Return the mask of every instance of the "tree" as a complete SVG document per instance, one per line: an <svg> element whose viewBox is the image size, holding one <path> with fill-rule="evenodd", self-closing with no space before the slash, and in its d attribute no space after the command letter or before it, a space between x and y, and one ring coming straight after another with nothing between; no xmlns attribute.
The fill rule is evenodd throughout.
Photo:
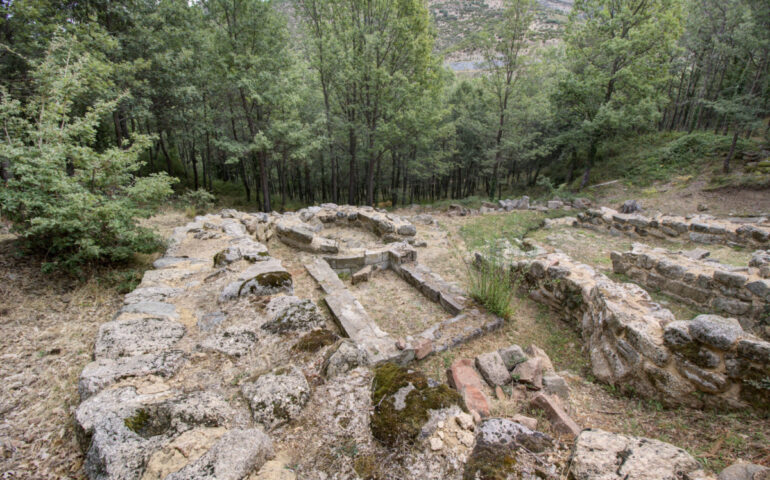
<svg viewBox="0 0 770 480"><path fill-rule="evenodd" d="M509 114L509 104L522 69L522 55L527 43L530 25L532 21L535 5L534 0L505 0L501 18L483 38L481 48L484 57L485 83L494 96L497 121L495 138L493 167L489 191L490 199L500 195L498 174L503 158L504 133Z"/></svg>
<svg viewBox="0 0 770 480"><path fill-rule="evenodd" d="M148 144L149 138L135 135L127 149L116 146L99 151L94 147L98 126L116 107L121 98L104 99L88 105L83 115L74 115L74 107L90 91L103 89L113 64L92 54L71 37L57 37L51 42L45 57L32 68L33 92L24 105L4 88L0 90L0 122L4 139L0 144L0 157L9 160L10 174L0 194L0 207L28 248L45 256L47 268L75 270L88 263L127 260L137 251L151 253L163 243L150 231L137 226L136 218L147 213L171 193L171 179L163 173L137 178L136 173L142 165L139 156Z"/></svg>
<svg viewBox="0 0 770 480"><path fill-rule="evenodd" d="M682 0L576 0L570 15L565 38L569 72L561 82L559 95L563 103L571 104L571 111L580 113L579 122L571 125L580 141L587 145L586 169L580 187L587 185L600 142L620 132L650 128L659 117L661 108L665 102L664 88L668 77L668 64L681 31Z"/></svg>

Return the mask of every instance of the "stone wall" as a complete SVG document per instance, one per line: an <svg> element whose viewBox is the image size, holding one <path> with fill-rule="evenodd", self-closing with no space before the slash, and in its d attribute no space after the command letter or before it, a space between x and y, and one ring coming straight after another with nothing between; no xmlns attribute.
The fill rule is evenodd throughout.
<svg viewBox="0 0 770 480"><path fill-rule="evenodd" d="M628 235L637 238L650 236L664 239L671 238L689 239L694 242L708 244L722 244L738 246L746 246L754 248L770 248L770 227L766 224L743 224L727 221L717 220L708 216L697 215L690 217L684 217L663 215L648 217L637 214L624 214L606 207L600 209L590 209L577 215L577 219L574 225L586 228L598 228Z"/></svg>
<svg viewBox="0 0 770 480"><path fill-rule="evenodd" d="M641 244L634 244L630 252L612 252L613 269L616 273L625 274L636 282L648 288L661 291L685 303L709 312L721 313L738 318L744 328L766 338L770 336L770 279L761 278L757 269L753 267L731 267L714 262L692 259L680 253L674 253L661 249L654 249Z"/></svg>
<svg viewBox="0 0 770 480"><path fill-rule="evenodd" d="M641 287L628 283L617 283L586 265L574 262L563 253L554 253L511 262L511 275L520 278L520 284L533 299L549 305L560 312L580 330L590 357L593 373L598 379L647 398L657 399L667 405L709 406L733 408L741 408L750 404L762 409L770 409L770 387L770 343L761 340L744 331L736 320L712 315L701 315L692 320L677 321L671 312L655 303Z"/></svg>
<svg viewBox="0 0 770 480"><path fill-rule="evenodd" d="M322 232L326 225L332 224L353 228L359 228L371 232L387 243L406 241L412 241L417 229L405 218L382 211L378 211L371 207L339 206L335 204L322 204L297 211L273 215L278 238L285 243L293 247L317 253L339 253L339 246L335 240L323 236Z"/></svg>

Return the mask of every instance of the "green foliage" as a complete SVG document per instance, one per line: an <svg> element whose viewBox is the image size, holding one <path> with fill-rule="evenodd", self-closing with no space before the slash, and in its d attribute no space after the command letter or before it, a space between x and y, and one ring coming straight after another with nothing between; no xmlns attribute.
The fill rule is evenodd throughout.
<svg viewBox="0 0 770 480"><path fill-rule="evenodd" d="M187 190L184 194L180 196L179 200L183 207L189 209L193 216L204 214L214 205L216 198L214 195L204 189L199 189L197 190Z"/></svg>
<svg viewBox="0 0 770 480"><path fill-rule="evenodd" d="M469 271L469 295L491 312L505 319L511 319L515 311L513 304L515 289L511 282L509 271L504 261L494 254L487 254L485 258Z"/></svg>
<svg viewBox="0 0 770 480"><path fill-rule="evenodd" d="M727 155L731 146L731 138L708 132L695 132L690 134L680 133L655 133L632 138L624 138L608 143L602 151L606 161L601 173L593 178L598 182L618 178L624 178L635 185L646 186L655 181L665 181L677 176L696 174L708 168L711 164ZM753 140L739 139L737 146L738 152L754 149Z"/></svg>
<svg viewBox="0 0 770 480"><path fill-rule="evenodd" d="M60 37L52 42L45 57L33 70L34 92L24 105L0 88L0 122L5 139L0 145L0 157L8 161L10 177L0 193L1 213L13 222L13 231L20 236L28 250L45 256L44 268L74 271L88 263L127 261L136 252L150 253L163 244L154 233L137 225L136 218L150 213L155 206L171 193L171 179L163 173L140 178L136 174L143 163L138 158L150 141L147 137L136 135L125 145L102 149L95 148L97 130L101 119L115 108L121 97L87 103L82 115L76 109L93 87L103 84L113 64L86 51L71 37Z"/></svg>

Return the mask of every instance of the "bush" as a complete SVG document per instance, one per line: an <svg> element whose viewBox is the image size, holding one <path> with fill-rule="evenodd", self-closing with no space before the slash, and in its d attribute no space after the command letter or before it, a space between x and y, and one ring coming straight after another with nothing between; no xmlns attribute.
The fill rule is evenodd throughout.
<svg viewBox="0 0 770 480"><path fill-rule="evenodd" d="M195 217L193 216L204 214L213 206L216 200L215 196L206 190L200 188L196 190L188 190L180 197L180 201L185 207L189 216Z"/></svg>
<svg viewBox="0 0 770 480"><path fill-rule="evenodd" d="M515 289L511 282L509 271L503 261L497 256L493 254L488 254L483 261L477 263L469 272L469 292L472 297L491 312L505 319L511 319L515 311L513 301L515 294Z"/></svg>
<svg viewBox="0 0 770 480"><path fill-rule="evenodd" d="M151 140L144 136L133 137L130 144L99 150L95 147L97 130L102 118L108 118L122 98L104 101L88 97L96 87L106 82L112 64L95 58L87 51L79 50L76 41L58 38L53 40L45 58L33 69L34 93L23 106L0 87L0 120L5 138L0 144L0 157L9 165L10 177L0 191L0 213L13 222L12 231L18 234L27 250L44 255L43 269L60 269L76 272L85 264L126 261L133 257L134 252L150 253L162 246L162 240L150 230L137 226L136 218L150 214L155 206L170 194L172 179L161 173L139 178L136 174L143 163L138 159Z"/></svg>

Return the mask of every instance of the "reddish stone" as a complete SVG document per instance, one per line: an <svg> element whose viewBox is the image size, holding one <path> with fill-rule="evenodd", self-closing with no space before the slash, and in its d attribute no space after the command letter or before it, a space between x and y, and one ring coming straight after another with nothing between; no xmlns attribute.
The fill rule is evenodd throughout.
<svg viewBox="0 0 770 480"><path fill-rule="evenodd" d="M468 386L462 392L463 398L468 409L476 412L483 417L488 417L490 413L490 407L487 398L481 390L472 386Z"/></svg>
<svg viewBox="0 0 770 480"><path fill-rule="evenodd" d="M581 429L561 407L556 400L545 394L539 393L530 401L530 406L544 411L546 416L552 425L555 431L575 437L581 432Z"/></svg>
<svg viewBox="0 0 770 480"><path fill-rule="evenodd" d="M417 342L415 349L415 358L418 360L422 359L428 356L433 351L433 347L432 343L430 339L422 339Z"/></svg>
<svg viewBox="0 0 770 480"><path fill-rule="evenodd" d="M475 412L482 416L488 416L490 412L489 404L487 399L483 392L481 380L473 367L473 360L469 359L457 359L450 367L447 372L449 384L461 393L464 399L466 406L471 412Z"/></svg>
<svg viewBox="0 0 770 480"><path fill-rule="evenodd" d="M504 391L503 390L500 386L496 386L495 389L495 394L497 399L502 400L507 398Z"/></svg>

